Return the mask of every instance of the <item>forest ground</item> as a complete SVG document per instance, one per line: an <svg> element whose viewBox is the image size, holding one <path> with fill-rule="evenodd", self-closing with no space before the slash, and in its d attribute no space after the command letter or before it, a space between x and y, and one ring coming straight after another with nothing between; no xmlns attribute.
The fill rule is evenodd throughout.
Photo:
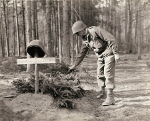
<svg viewBox="0 0 150 121"><path fill-rule="evenodd" d="M137 55L129 54L129 55L125 54L121 56L121 60L116 65L116 75L115 79L116 83L116 87L114 91L115 97L115 101L116 101L115 105L109 106L103 106L101 105L104 99L96 99L97 92L98 88L96 80L96 66L97 68L96 57L93 55L88 55L84 60L84 61L79 68L81 68L79 74L81 77L81 82L82 86L85 90L85 96L81 98L73 100L77 103L77 108L72 110L64 109L60 109L53 105L53 99L49 95L35 94L22 94L14 98L10 98L4 97L10 95L15 95L16 93L14 89L11 84L12 80L20 77L27 76L26 72L15 73L13 72L5 74L0 74L0 121L149 121L150 117L150 68L149 67L150 59L147 53L142 55L142 60L137 60Z"/></svg>

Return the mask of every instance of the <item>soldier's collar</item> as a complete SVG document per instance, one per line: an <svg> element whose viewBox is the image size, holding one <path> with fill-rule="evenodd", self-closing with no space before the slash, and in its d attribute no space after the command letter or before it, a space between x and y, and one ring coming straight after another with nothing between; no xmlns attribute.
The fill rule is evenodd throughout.
<svg viewBox="0 0 150 121"><path fill-rule="evenodd" d="M89 33L89 31L87 27L86 29L86 35L90 34Z"/></svg>

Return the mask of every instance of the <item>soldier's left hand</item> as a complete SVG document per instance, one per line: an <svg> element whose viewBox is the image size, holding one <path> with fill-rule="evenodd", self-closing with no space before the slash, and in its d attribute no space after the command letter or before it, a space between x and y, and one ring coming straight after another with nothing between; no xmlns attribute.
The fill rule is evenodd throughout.
<svg viewBox="0 0 150 121"><path fill-rule="evenodd" d="M119 54L115 54L115 60L117 63L120 59Z"/></svg>

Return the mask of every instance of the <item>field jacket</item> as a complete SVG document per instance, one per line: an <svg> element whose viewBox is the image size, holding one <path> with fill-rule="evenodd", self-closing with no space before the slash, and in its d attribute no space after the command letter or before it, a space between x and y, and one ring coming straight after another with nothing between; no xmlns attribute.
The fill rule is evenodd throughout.
<svg viewBox="0 0 150 121"><path fill-rule="evenodd" d="M82 44L80 52L77 57L74 65L77 66L80 64L90 48L94 50L96 55L100 58L101 57L108 56L113 54L117 54L118 52L118 48L115 37L111 34L105 30L101 28L98 26L92 26L86 29L87 35L83 37L82 36L83 42L83 44Z"/></svg>

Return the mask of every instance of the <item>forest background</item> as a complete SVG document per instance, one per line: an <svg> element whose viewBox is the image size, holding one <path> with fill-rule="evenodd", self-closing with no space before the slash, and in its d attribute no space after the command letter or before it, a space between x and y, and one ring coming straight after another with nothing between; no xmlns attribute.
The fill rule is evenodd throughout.
<svg viewBox="0 0 150 121"><path fill-rule="evenodd" d="M0 3L0 54L1 57L20 56L27 56L26 49L30 41L37 39L43 41L45 47L48 50L49 56L59 57L60 61L69 64L73 63L76 55L78 55L82 42L76 35L72 35L71 27L74 22L78 20L82 20L86 24L89 26L100 26L105 29L111 33L115 36L119 46L119 52L125 54L129 53L136 54L138 53L138 58L141 59L141 53L150 51L150 36L149 38L150 30L150 23L149 19L150 17L149 13L150 1L148 0L1 0Z"/></svg>

